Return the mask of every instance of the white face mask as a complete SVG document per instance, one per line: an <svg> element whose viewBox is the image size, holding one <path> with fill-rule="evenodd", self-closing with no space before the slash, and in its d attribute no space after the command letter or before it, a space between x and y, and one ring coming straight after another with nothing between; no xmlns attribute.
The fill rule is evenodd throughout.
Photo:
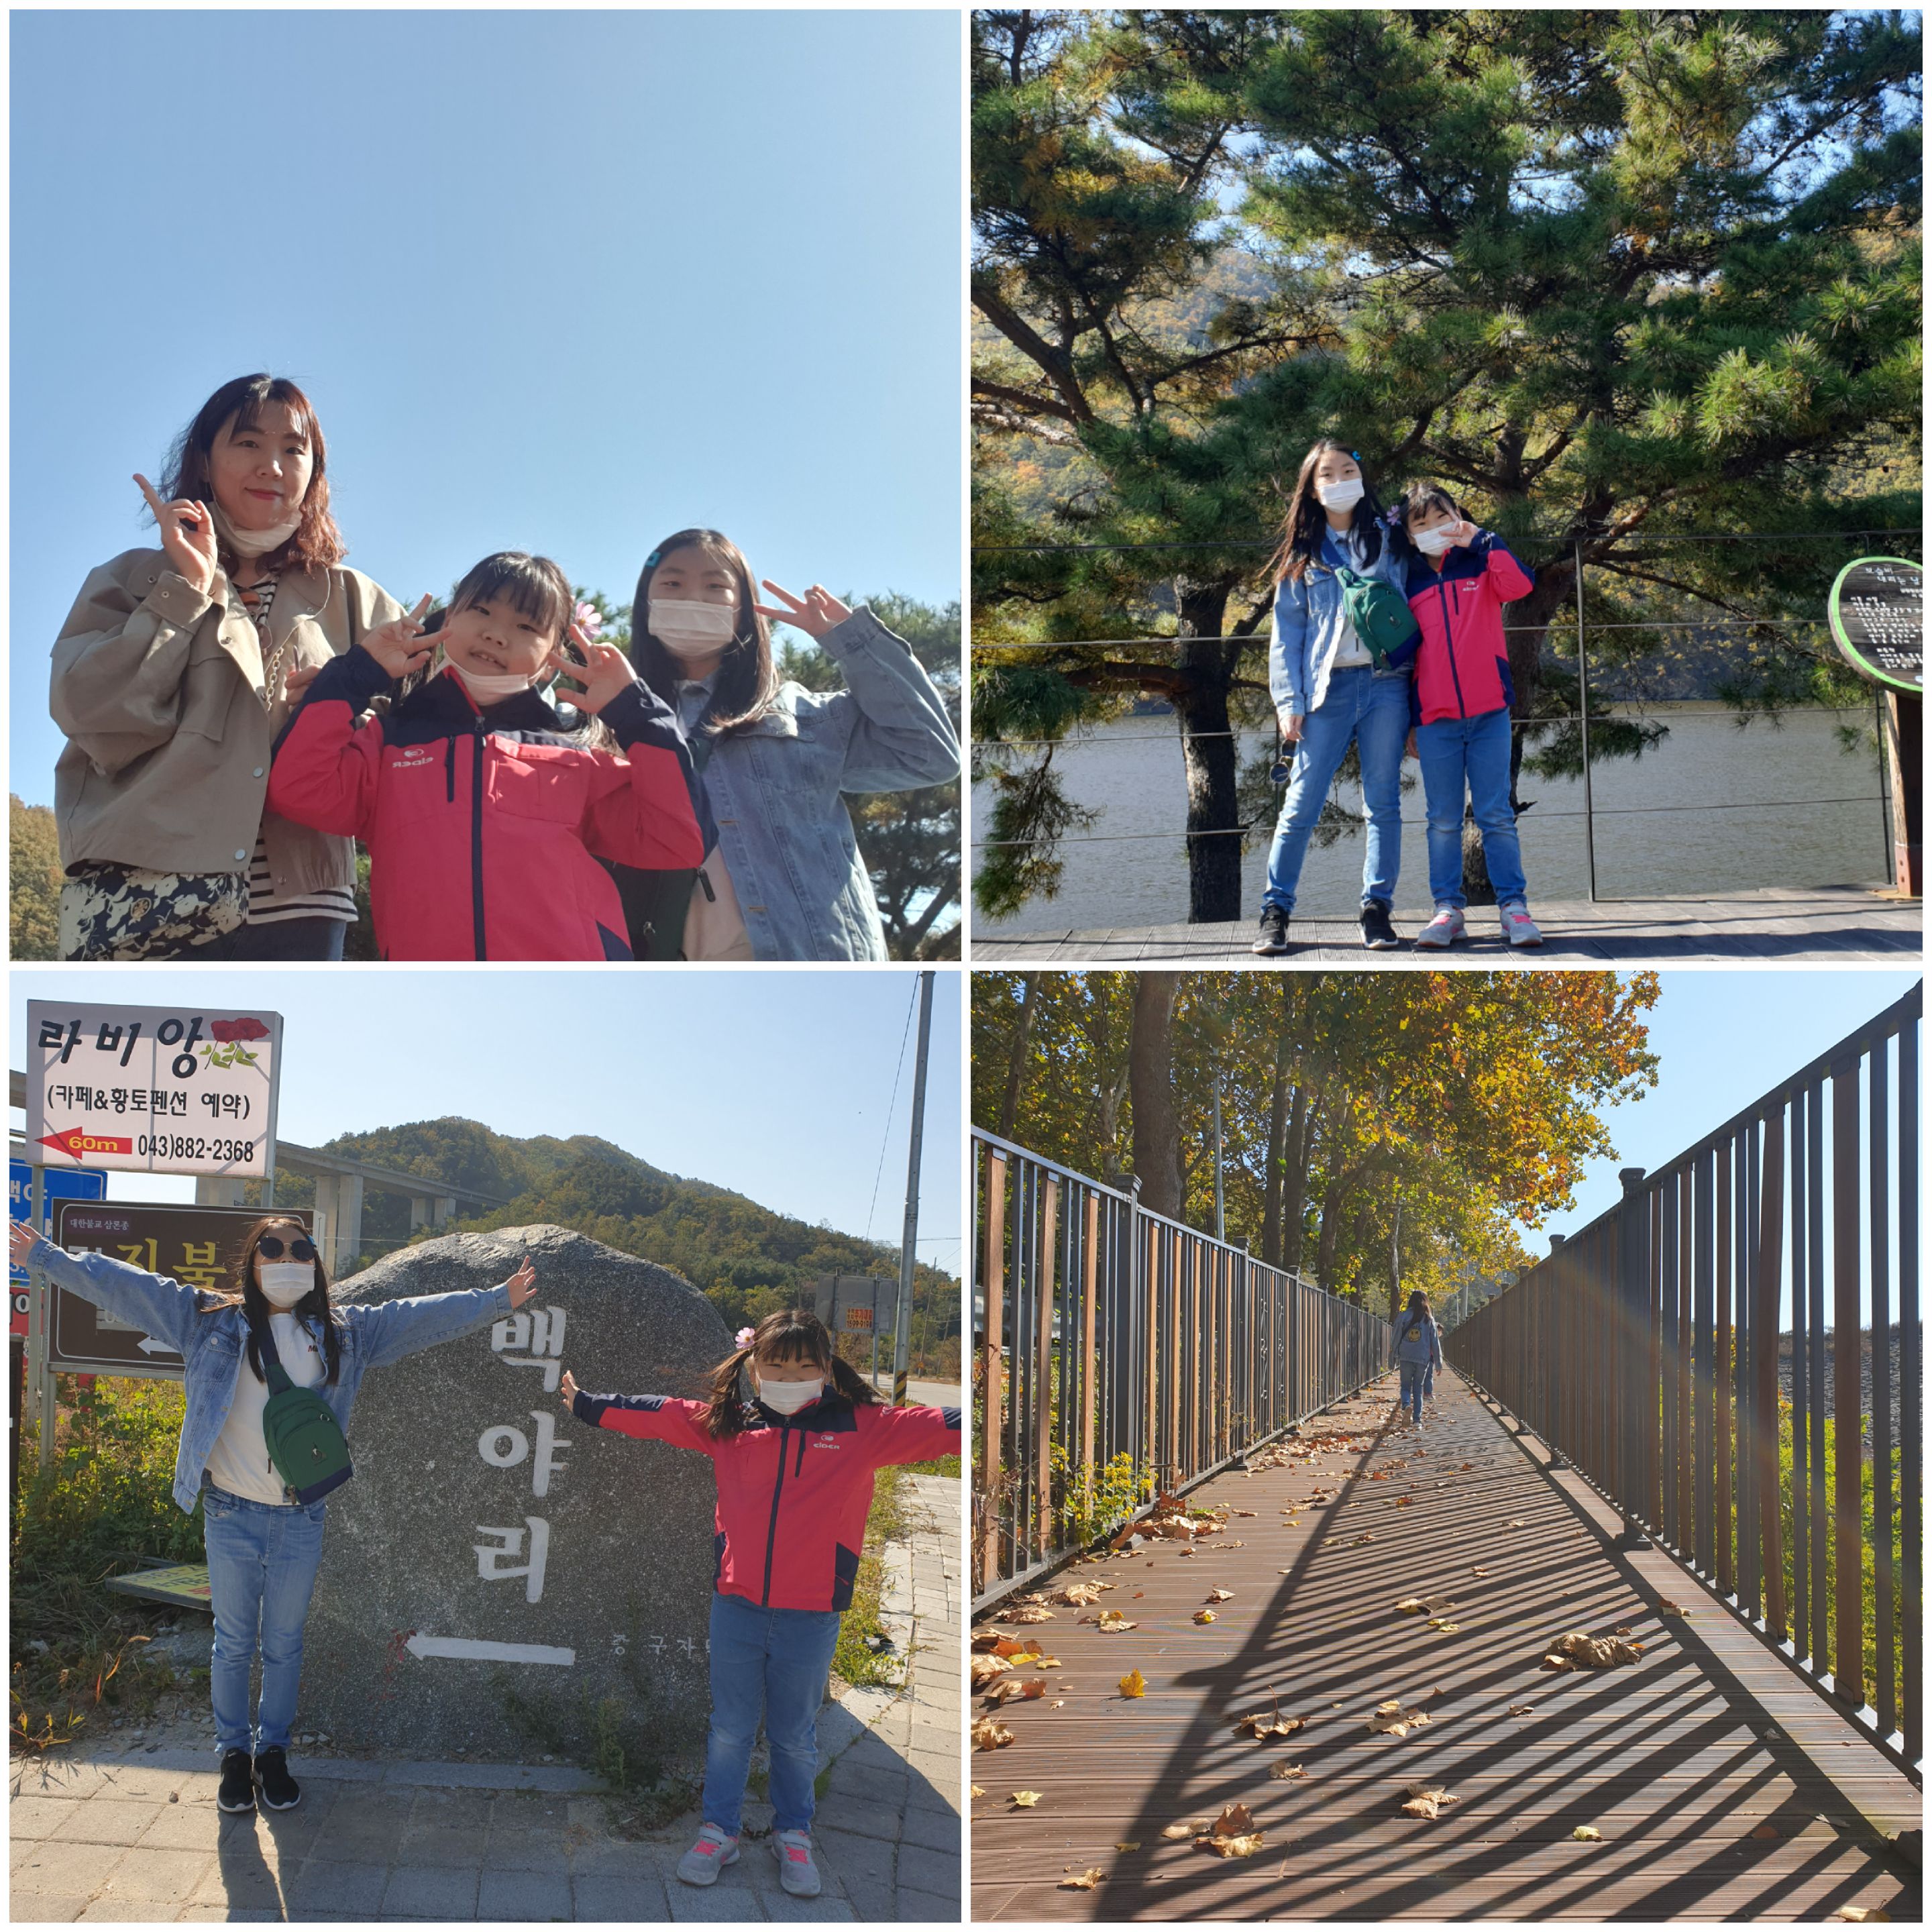
<svg viewBox="0 0 1932 1932"><path fill-rule="evenodd" d="M1365 493L1365 487L1360 478L1316 484L1316 494L1324 508L1340 511L1352 508L1361 500Z"/></svg>
<svg viewBox="0 0 1932 1932"><path fill-rule="evenodd" d="M737 628L734 607L697 601L662 598L652 596L648 604L648 629L669 648L704 652L731 644Z"/></svg>
<svg viewBox="0 0 1932 1932"><path fill-rule="evenodd" d="M819 1400L824 1392L824 1382L820 1378L808 1382L760 1380L758 1384L759 1399L766 1407L784 1415L796 1413Z"/></svg>
<svg viewBox="0 0 1932 1932"><path fill-rule="evenodd" d="M300 508L286 522L263 530L242 530L237 528L218 505L212 509L218 534L224 546L238 556L249 559L268 554L280 548L298 530L301 520Z"/></svg>
<svg viewBox="0 0 1932 1932"><path fill-rule="evenodd" d="M316 1285L314 1263L261 1261L257 1263L260 1282L264 1298L277 1310L285 1311L292 1309Z"/></svg>
<svg viewBox="0 0 1932 1932"><path fill-rule="evenodd" d="M448 668L457 675L480 706L489 706L530 688L534 680L529 676L512 674L487 674L470 670L452 662Z"/></svg>
<svg viewBox="0 0 1932 1932"><path fill-rule="evenodd" d="M1432 556L1442 554L1452 546L1454 524L1444 524L1421 530L1411 532L1412 541L1424 554Z"/></svg>

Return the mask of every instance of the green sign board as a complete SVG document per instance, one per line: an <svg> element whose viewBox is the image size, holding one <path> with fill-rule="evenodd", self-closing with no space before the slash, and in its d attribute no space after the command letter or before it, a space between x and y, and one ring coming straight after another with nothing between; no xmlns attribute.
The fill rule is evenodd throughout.
<svg viewBox="0 0 1932 1932"><path fill-rule="evenodd" d="M1857 560L1840 572L1830 592L1828 613L1832 636L1841 654L1862 675L1886 686L1916 696L1922 693L1922 566L1903 559L1880 557Z"/></svg>

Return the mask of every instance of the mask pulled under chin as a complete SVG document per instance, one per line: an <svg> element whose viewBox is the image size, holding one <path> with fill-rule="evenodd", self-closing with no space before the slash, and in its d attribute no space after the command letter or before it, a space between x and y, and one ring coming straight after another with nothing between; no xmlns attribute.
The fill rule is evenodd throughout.
<svg viewBox="0 0 1932 1932"><path fill-rule="evenodd" d="M652 598L648 603L648 628L660 641L674 650L681 646L694 652L706 652L730 644L736 634L736 616L733 607L696 601Z"/></svg>
<svg viewBox="0 0 1932 1932"><path fill-rule="evenodd" d="M448 668L460 681L479 706L489 706L502 701L530 688L534 680L530 676L511 674L485 674L470 670L452 661Z"/></svg>
<svg viewBox="0 0 1932 1932"><path fill-rule="evenodd" d="M237 527L218 506L212 506L212 514L218 535L224 545L238 556L252 558L268 554L281 548L296 532L301 524L301 510L285 522L262 530L244 530Z"/></svg>
<svg viewBox="0 0 1932 1932"><path fill-rule="evenodd" d="M274 1308L285 1312L295 1307L315 1286L315 1273L312 1263L263 1262L258 1264L259 1280L263 1296Z"/></svg>
<svg viewBox="0 0 1932 1932"><path fill-rule="evenodd" d="M786 1414L796 1413L820 1399L825 1386L822 1379L810 1382L762 1382L758 1388L758 1397L765 1406L776 1412Z"/></svg>

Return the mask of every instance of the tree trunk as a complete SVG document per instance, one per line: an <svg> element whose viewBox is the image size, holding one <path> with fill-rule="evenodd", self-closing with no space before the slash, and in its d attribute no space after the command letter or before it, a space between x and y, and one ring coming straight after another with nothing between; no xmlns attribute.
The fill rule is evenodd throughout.
<svg viewBox="0 0 1932 1932"><path fill-rule="evenodd" d="M1288 1048L1286 1039L1277 1041L1271 1097L1264 1178L1264 1213L1261 1246L1262 1261L1271 1266L1280 1266L1282 1246L1282 1166L1286 1146L1291 1085L1288 1078Z"/></svg>
<svg viewBox="0 0 1932 1932"><path fill-rule="evenodd" d="M1345 1172L1331 1179L1324 1191L1318 1242L1317 1274L1319 1286L1331 1295L1337 1292L1332 1279L1335 1252L1339 1245L1343 1219L1343 1209L1352 1177Z"/></svg>
<svg viewBox="0 0 1932 1932"><path fill-rule="evenodd" d="M1298 1084L1294 1090L1284 1168L1282 1214L1282 1256L1281 1265L1293 1271L1300 1268L1305 1238L1305 1205L1310 1109L1306 1090Z"/></svg>
<svg viewBox="0 0 1932 1932"><path fill-rule="evenodd" d="M1228 585L1178 585L1180 630L1188 640L1178 651L1178 667L1184 675L1174 699L1183 745L1186 783L1190 923L1238 921L1242 914L1241 852L1237 792L1238 756L1232 734L1228 700L1241 646L1219 642L1226 621Z"/></svg>
<svg viewBox="0 0 1932 1932"><path fill-rule="evenodd" d="M1142 1183L1141 1203L1152 1210L1178 1220L1183 1204L1179 1127L1172 1077L1172 1024L1178 985L1175 974L1144 970L1134 976L1134 1008L1130 1056L1135 1170Z"/></svg>
<svg viewBox="0 0 1932 1932"><path fill-rule="evenodd" d="M998 1132L1001 1139L1012 1140L1027 1052L1037 1011L1038 974L1023 974L1021 1006L1008 1052L1007 1076Z"/></svg>

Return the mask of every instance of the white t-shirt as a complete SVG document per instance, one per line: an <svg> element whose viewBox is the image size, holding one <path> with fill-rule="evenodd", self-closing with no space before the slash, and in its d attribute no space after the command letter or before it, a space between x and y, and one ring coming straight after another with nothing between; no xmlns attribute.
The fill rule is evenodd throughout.
<svg viewBox="0 0 1932 1932"><path fill-rule="evenodd" d="M1342 622L1342 634L1332 662L1334 668L1356 668L1370 664L1373 659L1345 614ZM1340 534L1329 529L1327 539L1340 550L1348 566L1359 574L1364 573L1366 544L1363 535L1352 526ZM1324 563L1330 561L1325 554L1322 560Z"/></svg>
<svg viewBox="0 0 1932 1932"><path fill-rule="evenodd" d="M258 1381L248 1361L244 1345L234 1399L222 1430L209 1454L206 1469L213 1484L232 1495L272 1506L290 1506L283 1481L269 1460L262 1421L269 1392L266 1381ZM294 1313L272 1312L270 1320L275 1349L290 1380L296 1387L316 1387L323 1382L326 1366L320 1344Z"/></svg>

